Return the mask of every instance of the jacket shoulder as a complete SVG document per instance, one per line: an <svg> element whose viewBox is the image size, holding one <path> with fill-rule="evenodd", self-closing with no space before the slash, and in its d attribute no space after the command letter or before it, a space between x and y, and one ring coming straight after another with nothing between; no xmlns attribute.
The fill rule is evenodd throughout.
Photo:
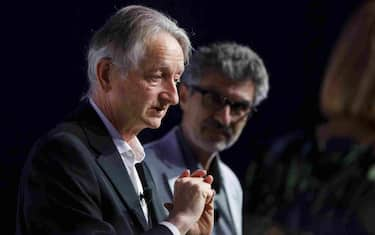
<svg viewBox="0 0 375 235"><path fill-rule="evenodd" d="M149 143L144 146L146 156L145 161L149 164L158 163L163 164L167 166L173 167L180 166L184 166L181 154L181 151L176 134L176 127L170 131L164 136L160 139Z"/></svg>

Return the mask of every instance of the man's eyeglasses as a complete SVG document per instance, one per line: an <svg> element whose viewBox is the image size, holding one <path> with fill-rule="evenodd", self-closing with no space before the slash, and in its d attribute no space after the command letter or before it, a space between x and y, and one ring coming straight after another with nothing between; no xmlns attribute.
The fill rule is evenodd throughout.
<svg viewBox="0 0 375 235"><path fill-rule="evenodd" d="M215 111L217 111L223 108L227 105L229 105L230 109L230 113L233 118L237 118L240 119L246 116L247 115L251 115L255 110L251 103L251 102L246 101L242 101L236 102L232 101L228 98L217 93L213 91L208 90L195 85L189 85L188 87L190 88L194 91L199 92L202 96L202 104L208 109Z"/></svg>

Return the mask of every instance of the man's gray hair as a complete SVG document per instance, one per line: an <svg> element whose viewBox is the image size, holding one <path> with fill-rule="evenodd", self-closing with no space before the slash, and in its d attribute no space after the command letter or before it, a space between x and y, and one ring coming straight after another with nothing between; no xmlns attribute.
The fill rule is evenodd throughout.
<svg viewBox="0 0 375 235"><path fill-rule="evenodd" d="M215 43L208 46L200 47L192 56L189 66L187 67L182 79L182 82L188 85L198 85L201 79L204 79L205 72L216 71L224 75L227 79L236 80L251 80L255 86L254 106L258 105L263 100L267 97L269 88L268 75L262 60L255 52L248 47L234 43L224 42L226 43Z"/></svg>
<svg viewBox="0 0 375 235"><path fill-rule="evenodd" d="M144 55L146 44L151 37L160 32L166 32L173 36L179 43L183 51L185 63L188 61L191 53L191 43L186 33L182 28L178 27L176 22L159 12L155 10L142 6L133 5L121 9L114 14L93 36L90 43L87 58L88 62L88 66L87 70L89 82L89 91L90 93L96 83L96 68L101 59L109 57L113 62L122 66L125 72L137 66Z"/></svg>

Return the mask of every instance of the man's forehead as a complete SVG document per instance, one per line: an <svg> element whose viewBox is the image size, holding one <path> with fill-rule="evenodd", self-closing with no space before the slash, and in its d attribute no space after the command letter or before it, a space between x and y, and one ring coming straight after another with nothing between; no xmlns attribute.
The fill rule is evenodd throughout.
<svg viewBox="0 0 375 235"><path fill-rule="evenodd" d="M172 65L176 69L182 71L184 70L184 59L185 59L182 48L177 40L172 36L166 33L162 33L152 37L153 39L148 40L145 46L143 56L141 59L141 64L148 67L148 69L155 69L166 70L171 68Z"/></svg>
<svg viewBox="0 0 375 235"><path fill-rule="evenodd" d="M161 50L168 49L180 53L183 58L185 58L184 55L182 46L178 40L172 35L170 33L164 32L158 32L147 39L144 44L144 49L146 53L147 54L151 54L155 52L156 51L157 52Z"/></svg>
<svg viewBox="0 0 375 235"><path fill-rule="evenodd" d="M240 86L248 84L254 85L252 79L245 77L242 79L234 79L223 73L219 71L211 70L207 70L202 73L200 81L200 84L215 84L218 86Z"/></svg>
<svg viewBox="0 0 375 235"><path fill-rule="evenodd" d="M147 70L154 70L167 71L171 69L172 69L171 64L162 59L157 59L152 62L153 63L147 63L146 61ZM174 63L173 69L177 71L174 72L183 72L184 70L184 64L182 63L176 63L175 65Z"/></svg>

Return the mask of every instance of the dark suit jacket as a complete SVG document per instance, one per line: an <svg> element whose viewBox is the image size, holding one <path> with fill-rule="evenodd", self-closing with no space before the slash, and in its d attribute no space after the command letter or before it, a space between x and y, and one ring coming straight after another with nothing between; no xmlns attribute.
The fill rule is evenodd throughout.
<svg viewBox="0 0 375 235"><path fill-rule="evenodd" d="M21 177L18 199L16 230L17 235L33 234L37 235L62 234L87 235L96 234L119 234L123 235L140 234L151 235L172 233L165 226L157 224L165 217L165 213L157 196L152 189L155 187L148 169L144 169L146 181L152 192L151 208L154 222L152 226L146 223L139 201L139 197L136 193L118 152L110 136L101 120L87 100L80 104L79 108L65 121L39 140L33 148L27 161Z"/></svg>

